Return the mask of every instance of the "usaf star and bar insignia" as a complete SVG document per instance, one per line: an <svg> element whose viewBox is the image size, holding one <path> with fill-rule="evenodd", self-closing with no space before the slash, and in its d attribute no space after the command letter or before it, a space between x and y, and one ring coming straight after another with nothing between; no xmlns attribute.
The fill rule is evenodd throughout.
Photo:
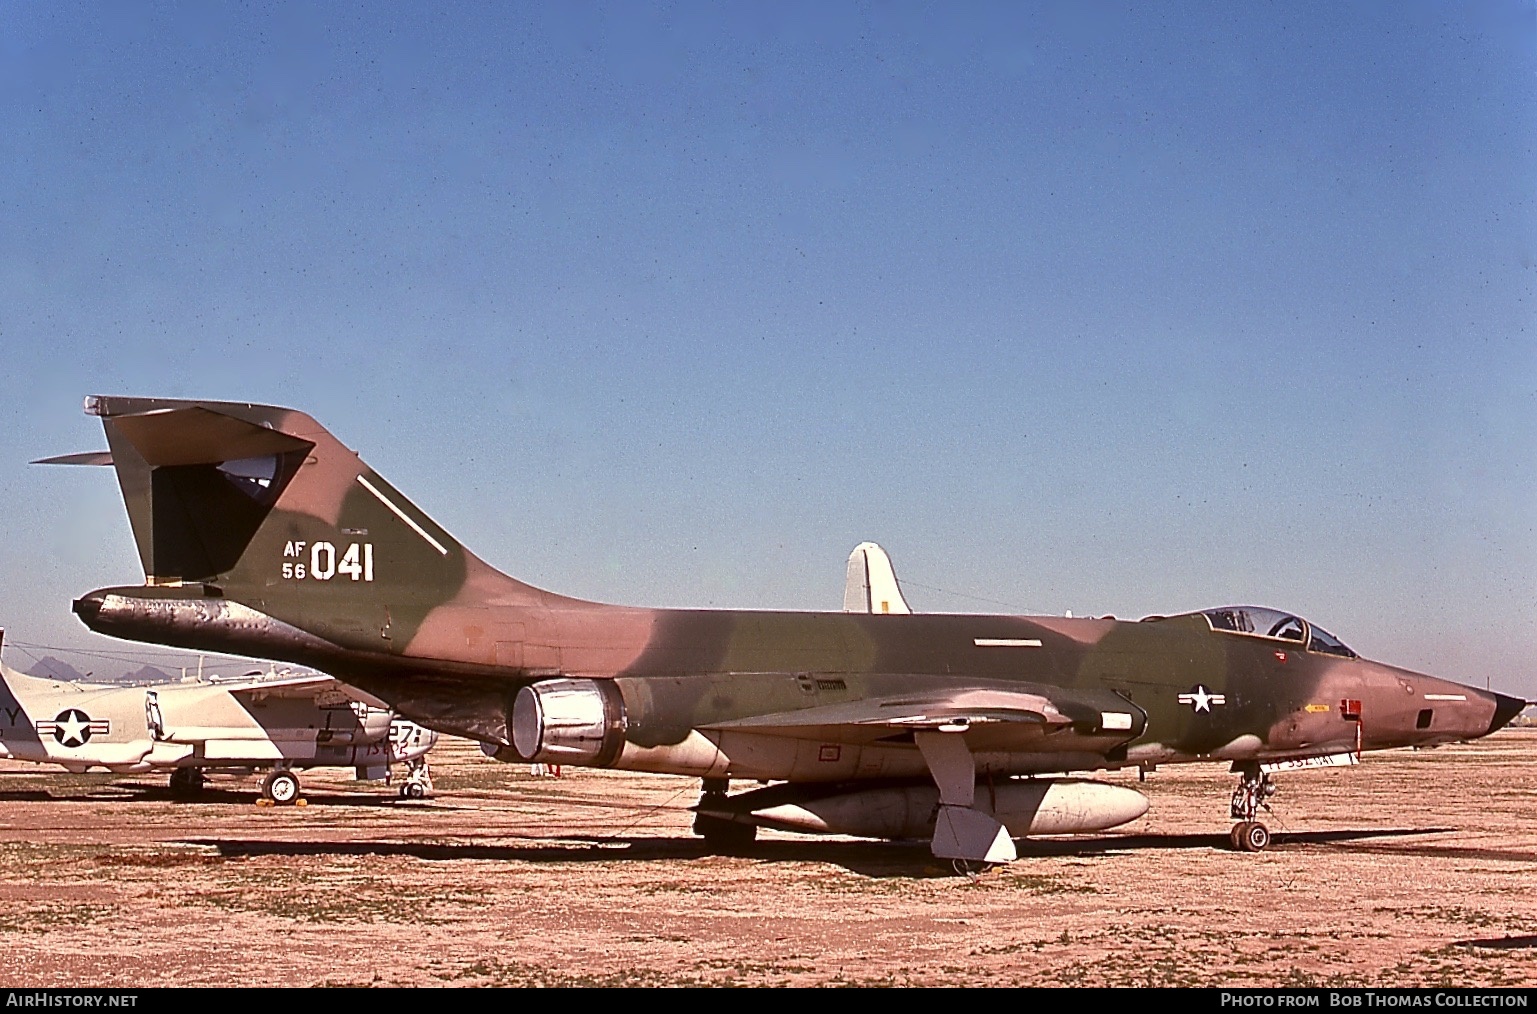
<svg viewBox="0 0 1537 1014"><path fill-rule="evenodd" d="M1194 713L1206 712L1210 713L1213 705L1226 705L1226 698L1225 694L1211 693L1203 684L1199 684L1187 693L1178 694L1178 700L1180 704L1192 705Z"/></svg>
<svg viewBox="0 0 1537 1014"><path fill-rule="evenodd" d="M86 712L76 708L69 708L59 713L54 720L36 722L36 727L40 735L51 734L60 745L67 747L77 747L87 744L93 735L107 735L110 731L110 722L106 720L92 720Z"/></svg>

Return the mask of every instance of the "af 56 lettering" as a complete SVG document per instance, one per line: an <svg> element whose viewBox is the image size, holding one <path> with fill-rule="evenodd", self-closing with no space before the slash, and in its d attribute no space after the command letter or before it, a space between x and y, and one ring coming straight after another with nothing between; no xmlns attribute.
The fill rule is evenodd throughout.
<svg viewBox="0 0 1537 1014"><path fill-rule="evenodd" d="M353 581L373 582L374 578L373 543L350 543L340 552L332 542L320 541L309 543L302 541L290 541L285 544L281 573L284 580L299 580L310 579L329 581L335 578L349 578Z"/></svg>

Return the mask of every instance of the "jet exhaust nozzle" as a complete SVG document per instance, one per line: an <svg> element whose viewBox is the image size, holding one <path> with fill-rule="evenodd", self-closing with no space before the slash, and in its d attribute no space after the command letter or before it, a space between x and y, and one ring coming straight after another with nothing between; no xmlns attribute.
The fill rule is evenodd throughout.
<svg viewBox="0 0 1537 1014"><path fill-rule="evenodd" d="M88 594L73 601L72 610L88 627L93 626L102 609L104 597L100 592Z"/></svg>
<svg viewBox="0 0 1537 1014"><path fill-rule="evenodd" d="M272 656L279 653L292 660L308 655L317 660L334 651L336 646L320 637L239 602L224 597L209 585L193 585L180 587L131 587L100 589L75 600L72 611L93 631L114 636L193 649Z"/></svg>

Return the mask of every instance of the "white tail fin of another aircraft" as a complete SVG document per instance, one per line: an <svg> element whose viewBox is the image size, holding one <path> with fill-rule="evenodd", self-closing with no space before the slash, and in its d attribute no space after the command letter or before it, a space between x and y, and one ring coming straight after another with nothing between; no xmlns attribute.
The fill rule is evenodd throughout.
<svg viewBox="0 0 1537 1014"><path fill-rule="evenodd" d="M880 546L872 542L865 542L857 545L848 558L844 605L844 612L907 614L912 612L903 596L888 555Z"/></svg>

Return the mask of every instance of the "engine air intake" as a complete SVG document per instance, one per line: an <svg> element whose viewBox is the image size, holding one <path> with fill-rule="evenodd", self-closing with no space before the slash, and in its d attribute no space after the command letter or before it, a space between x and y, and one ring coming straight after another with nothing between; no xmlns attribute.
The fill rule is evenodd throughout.
<svg viewBox="0 0 1537 1014"><path fill-rule="evenodd" d="M613 682L581 679L553 679L535 683L521 689L515 698L511 722L513 745L519 756L526 762L607 767L623 747L626 724L622 697Z"/></svg>

